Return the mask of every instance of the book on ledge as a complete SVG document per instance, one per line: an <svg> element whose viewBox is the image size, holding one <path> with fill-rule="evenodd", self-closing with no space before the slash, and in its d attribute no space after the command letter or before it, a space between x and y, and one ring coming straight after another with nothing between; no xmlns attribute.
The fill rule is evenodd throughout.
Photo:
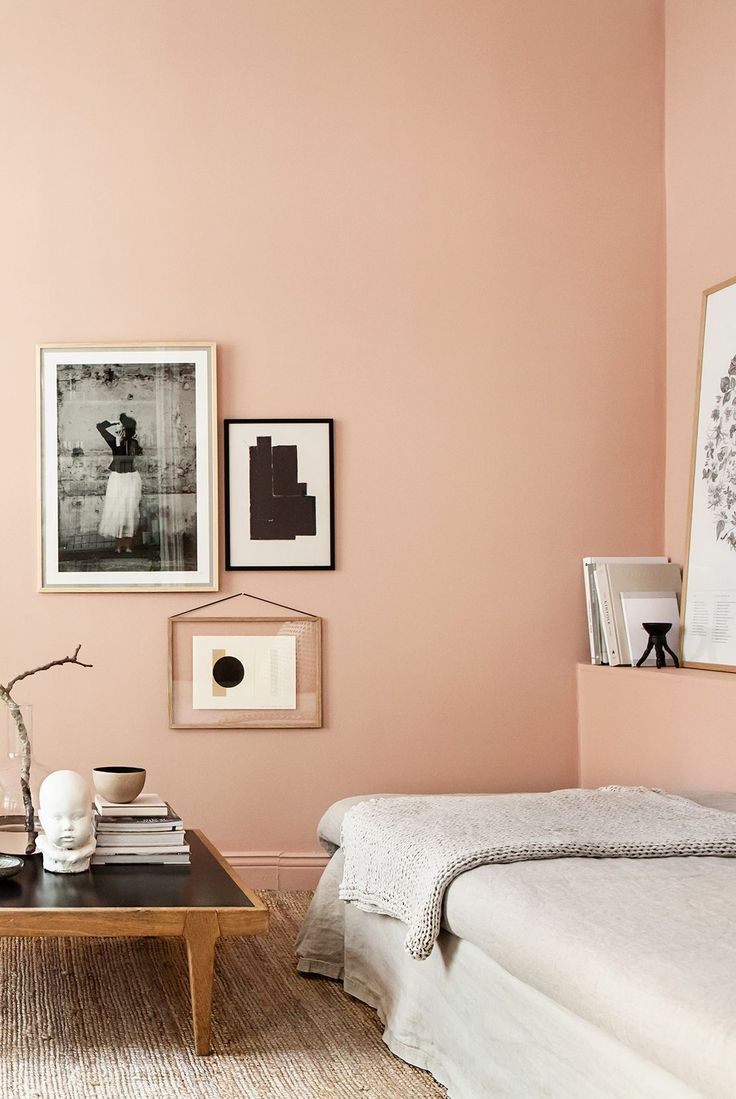
<svg viewBox="0 0 736 1099"><path fill-rule="evenodd" d="M157 794L144 794L139 795L133 802L121 804L110 802L99 794L95 796L94 802L98 814L102 817L135 818L140 817L166 817L170 812L170 808L164 800Z"/></svg>
<svg viewBox="0 0 736 1099"><path fill-rule="evenodd" d="M589 556L583 558L584 589L587 614L590 650L590 660L592 664L607 664L615 662L610 660L606 636L603 622L604 610L600 605L596 580L596 572L606 564L666 564L668 559L663 556L618 557L614 556ZM618 655L614 651L614 658Z"/></svg>
<svg viewBox="0 0 736 1099"><path fill-rule="evenodd" d="M599 565L595 571L595 583L608 655L609 665L630 665L632 661L622 603L622 593L632 594L637 592L674 594L678 599L681 588L680 567L674 563L661 564L645 563L609 563ZM641 654L636 653L634 660Z"/></svg>

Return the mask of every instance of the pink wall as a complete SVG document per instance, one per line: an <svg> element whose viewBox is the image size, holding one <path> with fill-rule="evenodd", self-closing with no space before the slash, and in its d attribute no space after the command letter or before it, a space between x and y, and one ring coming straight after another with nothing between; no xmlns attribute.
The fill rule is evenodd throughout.
<svg viewBox="0 0 736 1099"><path fill-rule="evenodd" d="M34 704L37 752L50 765L80 768L123 760L148 765L152 784L226 850L310 850L317 816L331 800L354 791L549 788L575 781L575 663L586 649L579 560L583 552L656 552L662 541L663 328L662 9L658 0L372 0L277 1L133 0L114 5L92 0L0 0L1 302L3 419L0 678L83 644L95 670L59 669L29 684L22 697ZM166 617L197 601L186 595L36 594L33 347L38 341L216 339L220 349L220 416L334 416L337 423L338 572L222 574L223 591L247 589L324 615L327 725L317 732L171 732L166 718ZM691 273L696 290L727 273L726 238L719 270ZM710 180L725 200L728 180L719 154ZM727 237L724 217L707 226Z"/></svg>
<svg viewBox="0 0 736 1099"><path fill-rule="evenodd" d="M690 669L638 669L626 667L609 668L580 665L578 669L580 786L589 787L614 784L655 786L677 791L698 790L733 790L736 786L736 753L732 723L722 718L733 711L733 678L722 673Z"/></svg>
<svg viewBox="0 0 736 1099"><path fill-rule="evenodd" d="M733 181L736 153L731 139L736 100L731 61L736 34L736 8L730 0L666 0L666 34L667 354L667 435L665 551L676 561L684 563L688 516L688 498L702 291L736 274L736 221L733 210ZM736 742L723 714L733 712L736 676L692 670L660 672L579 667L580 780L584 786L605 783L641 783L679 789L733 789L736 782Z"/></svg>
<svg viewBox="0 0 736 1099"><path fill-rule="evenodd" d="M736 6L729 0L666 0L666 178L667 200L667 459L666 482L666 550L676 561L683 561L685 549L692 436L702 294L705 289L736 275L736 218L734 214L733 179L736 168L736 148L732 139L736 94L732 73L732 56L736 33Z"/></svg>

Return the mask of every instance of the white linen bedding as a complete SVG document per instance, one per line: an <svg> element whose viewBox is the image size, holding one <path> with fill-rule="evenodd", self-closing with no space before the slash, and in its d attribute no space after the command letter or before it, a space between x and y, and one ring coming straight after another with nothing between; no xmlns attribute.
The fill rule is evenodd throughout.
<svg viewBox="0 0 736 1099"><path fill-rule="evenodd" d="M474 944L443 931L431 956L419 965L403 949L404 927L392 917L368 914L349 904L346 908L345 991L375 1008L385 1025L384 1041L397 1056L429 1071L448 1088L450 1099L692 1099L699 1094L596 1027L509 973Z"/></svg>
<svg viewBox="0 0 736 1099"><path fill-rule="evenodd" d="M460 878L447 898L445 921L455 935L474 943L509 972L708 1096L736 1096L736 866L728 859L678 858L646 862L622 860L569 860L481 868Z"/></svg>
<svg viewBox="0 0 736 1099"><path fill-rule="evenodd" d="M730 859L596 860L576 858L478 867L459 876L447 889L438 951L419 964L395 947L406 933L402 924L390 917L369 915L337 901L341 854L337 854L326 871L299 940L300 970L344 976L346 990L376 1006L387 1024L386 1040L400 1055L431 1070L450 1085L453 1099L477 1099L492 1094L524 1099L538 1095L648 1099L692 1095L732 1099L736 1089L736 866ZM323 840L335 846L335 824L345 806L335 806L323 827ZM456 1030L459 1012L465 1040L448 1043L447 1035ZM438 980L445 989L439 1002L429 993ZM716 806L736 808L735 798Z"/></svg>
<svg viewBox="0 0 736 1099"><path fill-rule="evenodd" d="M452 880L479 865L571 857L646 859L679 856L736 856L736 817L676 795L641 787L610 786L599 789L567 789L544 793L373 798L353 806L343 819L340 842L346 859L339 897L369 910L396 917L408 926L406 949L417 960L428 957L439 931L444 891Z"/></svg>

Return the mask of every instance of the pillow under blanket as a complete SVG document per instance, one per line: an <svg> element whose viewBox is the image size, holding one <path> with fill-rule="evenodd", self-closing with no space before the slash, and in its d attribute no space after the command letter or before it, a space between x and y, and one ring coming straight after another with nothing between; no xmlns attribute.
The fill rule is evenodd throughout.
<svg viewBox="0 0 736 1099"><path fill-rule="evenodd" d="M543 793L373 798L351 807L343 819L341 839L345 860L340 897L362 908L395 917L409 926L404 948L415 960L428 957L439 932L444 891L456 876L479 865L565 857L652 858L679 856L736 856L736 814L701 806L683 797L643 787L610 786L597 789L572 789Z"/></svg>

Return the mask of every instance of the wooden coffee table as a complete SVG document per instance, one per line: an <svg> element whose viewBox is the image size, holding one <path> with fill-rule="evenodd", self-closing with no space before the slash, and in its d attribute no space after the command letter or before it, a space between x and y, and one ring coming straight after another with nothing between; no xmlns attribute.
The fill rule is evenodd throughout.
<svg viewBox="0 0 736 1099"><path fill-rule="evenodd" d="M216 943L220 936L262 935L268 931L268 911L265 905L242 885L221 855L200 831L192 830L185 833L191 846L191 865L185 867L112 865L92 867L88 872L65 876L43 872L41 855L30 856L17 876L0 881L0 936L65 936L144 937L183 936L187 948L195 1048L199 1056L210 1052L211 1007Z"/></svg>

